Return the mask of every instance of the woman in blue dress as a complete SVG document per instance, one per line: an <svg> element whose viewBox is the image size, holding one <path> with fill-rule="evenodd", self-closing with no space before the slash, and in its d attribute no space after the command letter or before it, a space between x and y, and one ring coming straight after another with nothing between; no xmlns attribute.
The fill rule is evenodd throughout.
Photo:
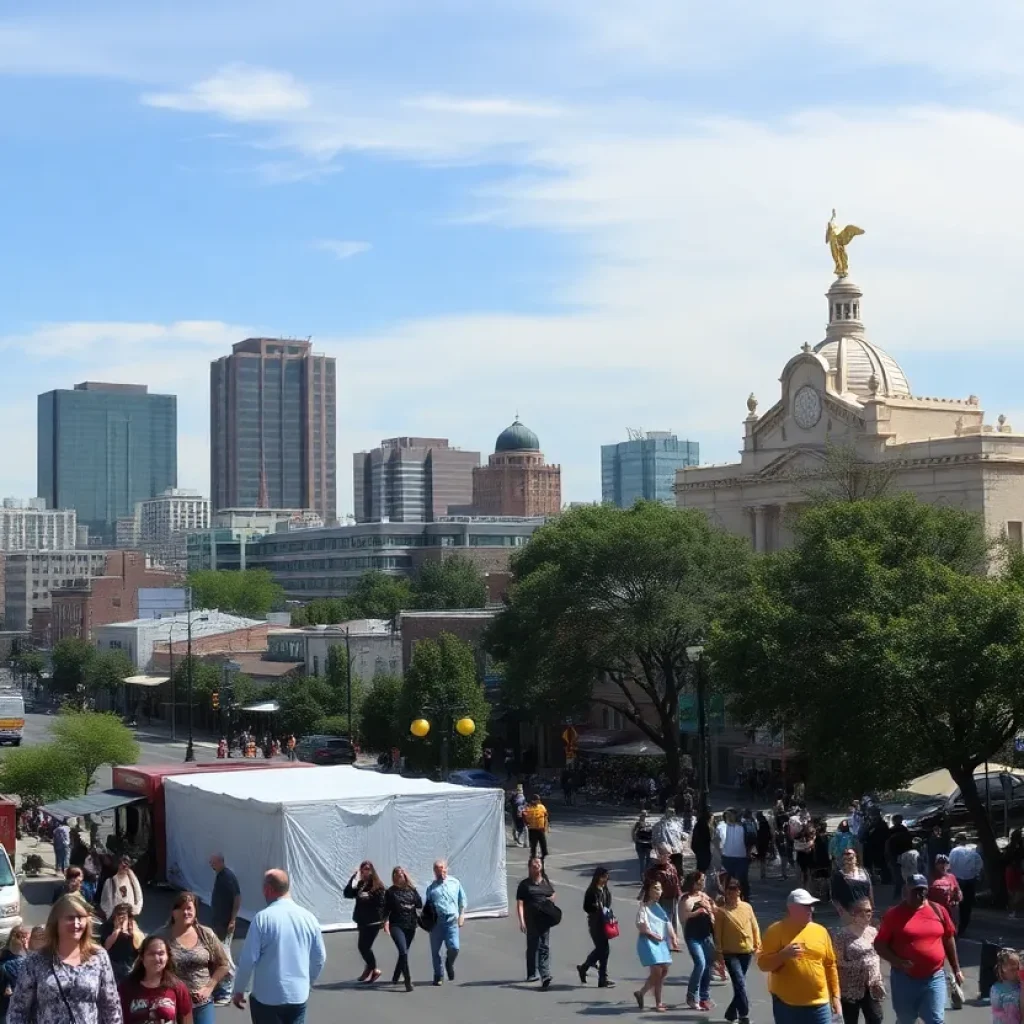
<svg viewBox="0 0 1024 1024"><path fill-rule="evenodd" d="M637 944L637 954L641 964L649 969L649 975L642 988L633 993L640 1009L644 1009L644 998L647 992L653 990L657 1012L665 1012L668 1008L662 1001L663 988L671 961L671 952L678 948L677 937L666 912L659 904L662 891L661 883L652 879L644 884L636 920L638 933Z"/></svg>

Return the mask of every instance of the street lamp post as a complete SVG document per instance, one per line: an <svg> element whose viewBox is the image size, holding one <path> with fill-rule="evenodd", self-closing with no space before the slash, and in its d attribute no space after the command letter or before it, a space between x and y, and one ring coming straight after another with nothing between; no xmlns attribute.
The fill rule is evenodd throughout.
<svg viewBox="0 0 1024 1024"><path fill-rule="evenodd" d="M447 778L449 763L449 747L450 735L453 728L460 735L467 737L472 735L477 727L471 718L465 716L465 708L446 706L426 707L423 710L435 713L443 723L443 730L440 737L441 743L440 762L441 782ZM411 722L410 731L414 737L423 739L429 734L431 726L429 720L421 717Z"/></svg>
<svg viewBox="0 0 1024 1024"><path fill-rule="evenodd" d="M185 763L196 761L193 742L193 679L194 669L192 657L192 591L190 586L188 590L188 600L186 624L187 628L187 643L186 647L187 669L188 715L188 738L185 756Z"/></svg>
<svg viewBox="0 0 1024 1024"><path fill-rule="evenodd" d="M710 749L707 707L707 679L703 656L704 648L702 644L686 648L687 659L694 665L697 712L697 741L699 808L701 816L705 817L710 809Z"/></svg>
<svg viewBox="0 0 1024 1024"><path fill-rule="evenodd" d="M350 742L354 742L354 738L352 722L352 683L351 664L350 641L350 634L349 627L346 625L345 634L346 661L347 701L347 710L349 737Z"/></svg>

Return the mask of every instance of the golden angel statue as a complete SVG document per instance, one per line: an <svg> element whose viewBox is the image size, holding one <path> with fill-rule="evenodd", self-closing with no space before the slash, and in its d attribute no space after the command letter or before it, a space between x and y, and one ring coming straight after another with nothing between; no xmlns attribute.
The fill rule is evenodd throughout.
<svg viewBox="0 0 1024 1024"><path fill-rule="evenodd" d="M863 229L854 225L848 225L838 232L836 228L836 212L833 208L831 218L827 225L825 240L830 249L834 264L835 275L840 278L848 275L848 260L846 252L846 247L854 237L865 233Z"/></svg>

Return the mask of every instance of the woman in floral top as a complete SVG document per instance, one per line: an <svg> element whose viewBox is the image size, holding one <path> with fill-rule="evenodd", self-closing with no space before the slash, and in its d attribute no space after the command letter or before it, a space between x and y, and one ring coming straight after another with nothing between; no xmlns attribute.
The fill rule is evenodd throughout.
<svg viewBox="0 0 1024 1024"><path fill-rule="evenodd" d="M51 909L46 926L46 943L44 948L26 957L10 1002L7 1017L8 1024L96 1024L122 1024L121 1006L109 957L91 938L91 910L77 894L67 894L59 899Z"/></svg>
<svg viewBox="0 0 1024 1024"><path fill-rule="evenodd" d="M170 925L158 933L166 940L174 972L187 987L192 997L194 1024L212 1024L215 1010L212 994L220 980L228 974L230 964L224 948L211 929L198 923L196 897L190 892L181 892L173 903Z"/></svg>
<svg viewBox="0 0 1024 1024"><path fill-rule="evenodd" d="M882 1024L882 1000L885 995L880 958L873 945L878 930L871 925L872 907L870 900L862 899L851 905L847 922L833 937L833 941L839 977L844 1024L857 1024L860 1012L864 1014L865 1024Z"/></svg>

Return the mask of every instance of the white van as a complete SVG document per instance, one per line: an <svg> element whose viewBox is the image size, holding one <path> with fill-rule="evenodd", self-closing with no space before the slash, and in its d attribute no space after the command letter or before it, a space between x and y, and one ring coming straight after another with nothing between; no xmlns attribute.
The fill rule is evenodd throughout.
<svg viewBox="0 0 1024 1024"><path fill-rule="evenodd" d="M6 849L0 844L0 938L6 939L10 932L23 923L21 908L21 895L19 886L8 855Z"/></svg>
<svg viewBox="0 0 1024 1024"><path fill-rule="evenodd" d="M25 722L25 706L23 694L13 690L0 690L0 744L9 742L15 746L20 746L23 737Z"/></svg>

